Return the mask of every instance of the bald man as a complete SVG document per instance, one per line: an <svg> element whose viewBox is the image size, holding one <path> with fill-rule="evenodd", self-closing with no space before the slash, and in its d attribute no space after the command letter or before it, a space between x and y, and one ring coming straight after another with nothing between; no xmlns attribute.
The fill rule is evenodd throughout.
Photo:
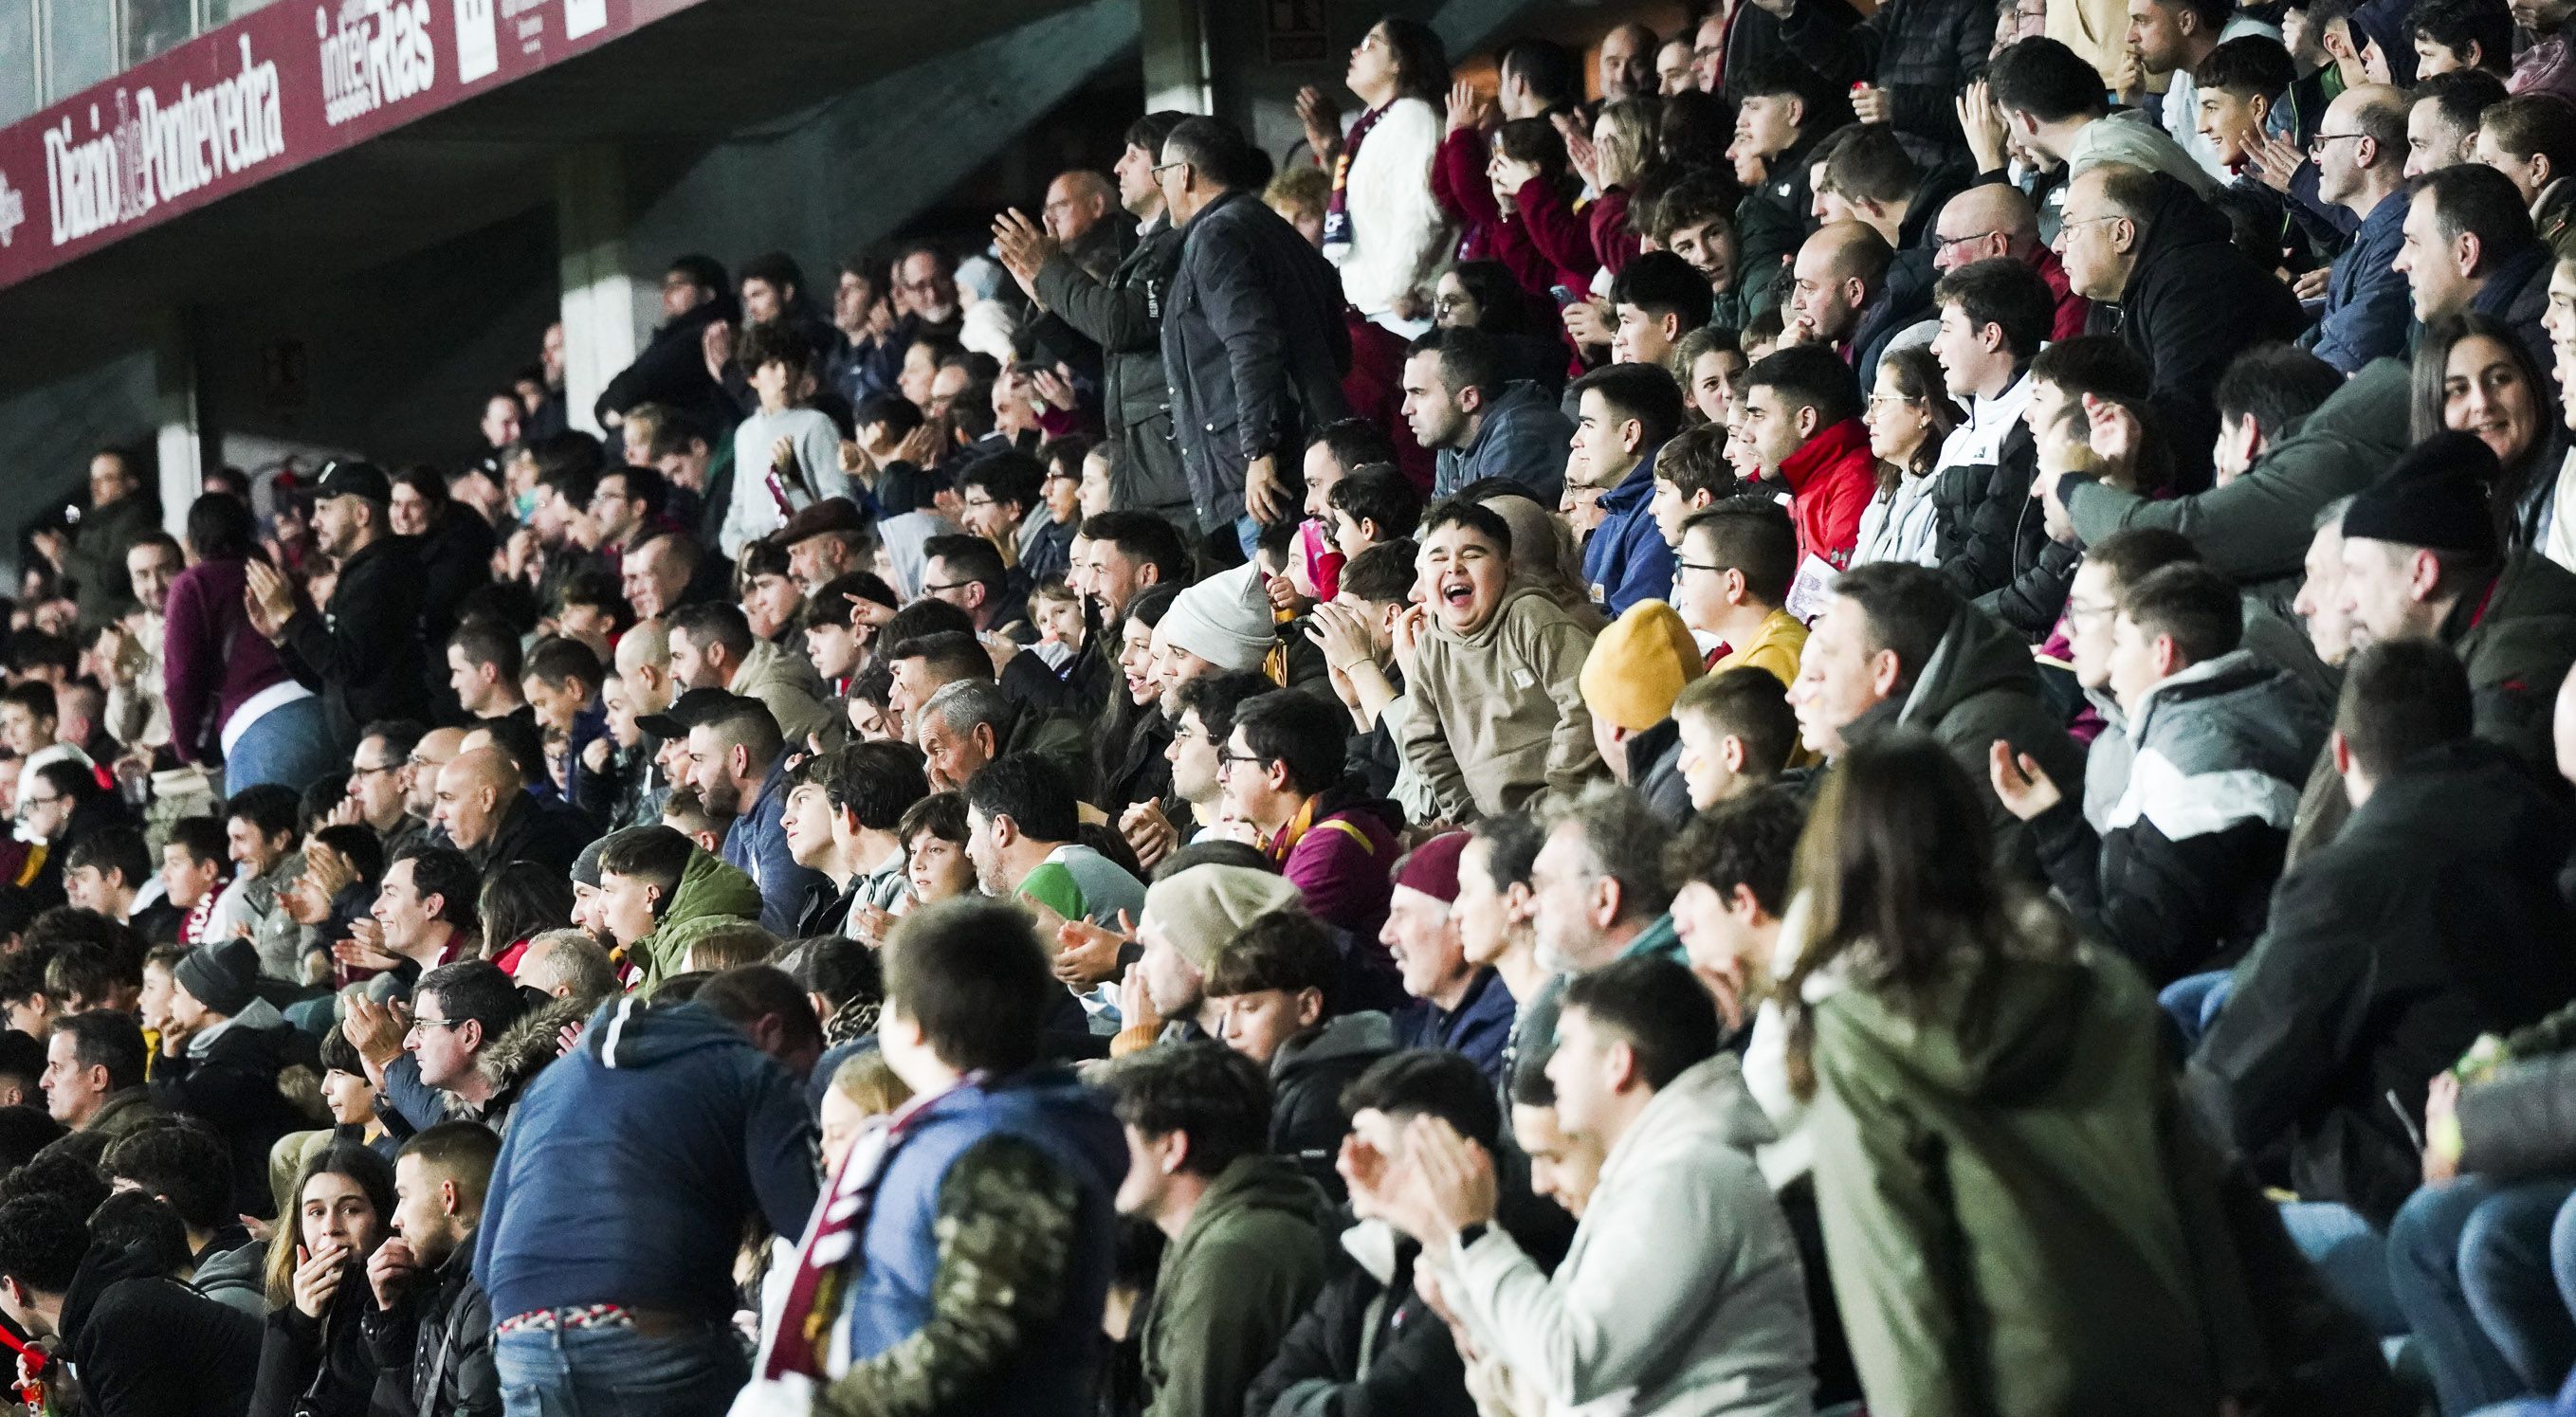
<svg viewBox="0 0 2576 1417"><path fill-rule="evenodd" d="M455 848L465 853L478 869L487 872L517 861L529 861L567 875L590 833L576 815L561 807L550 810L530 795L514 761L500 749L486 746L465 750L438 772L433 818Z"/></svg>
<svg viewBox="0 0 2576 1417"><path fill-rule="evenodd" d="M423 821L433 821L438 773L462 751L465 730L457 727L442 727L428 731L413 747L407 756L403 781L406 813Z"/></svg>
<svg viewBox="0 0 2576 1417"><path fill-rule="evenodd" d="M1933 262L1936 272L1943 275L1979 260L2009 256L2035 268L2058 300L2050 339L2063 340L2085 333L2092 303L2070 289L2064 265L2040 238L2035 210L2026 194L2010 184L1992 183L1971 187L1948 200L1936 220Z"/></svg>
<svg viewBox="0 0 2576 1417"><path fill-rule="evenodd" d="M630 628L619 640L615 654L615 666L633 713L638 717L666 713L678 691L670 669L668 633L663 621L649 618Z"/></svg>
<svg viewBox="0 0 2576 1417"><path fill-rule="evenodd" d="M2329 104L2311 146L2321 200L2351 212L2360 222L2354 238L2327 273L2323 305L2312 348L2319 357L2350 375L2376 358L2403 354L2414 311L2406 275L2394 269L2393 260L2403 244L2403 225L2409 203L2402 193L2406 181L2408 100L2400 90L2380 84L2346 89Z"/></svg>
<svg viewBox="0 0 2576 1417"><path fill-rule="evenodd" d="M1870 226L1854 220L1822 225L1800 248L1793 264L1793 287L1783 313L1787 323L1783 342L1827 344L1855 368L1864 396L1874 385L1878 362L1888 350L1929 345L1938 325L1931 301L1931 269L1928 255L1918 250L1897 252Z"/></svg>
<svg viewBox="0 0 2576 1417"><path fill-rule="evenodd" d="M1599 86L1604 103L1639 96L1652 96L1658 91L1653 59L1659 42L1654 32L1643 24L1631 23L1613 28L1601 41L1598 58Z"/></svg>
<svg viewBox="0 0 2576 1417"><path fill-rule="evenodd" d="M1048 235L1061 245L1076 252L1077 263L1089 265L1081 256L1086 237L1091 236L1112 210L1119 208L1116 189L1105 176L1090 170L1076 169L1059 174L1047 187L1041 221Z"/></svg>

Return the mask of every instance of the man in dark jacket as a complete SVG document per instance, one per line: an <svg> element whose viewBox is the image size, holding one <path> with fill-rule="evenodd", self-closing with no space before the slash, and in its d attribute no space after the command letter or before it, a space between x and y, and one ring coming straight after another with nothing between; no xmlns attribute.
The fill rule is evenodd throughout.
<svg viewBox="0 0 2576 1417"><path fill-rule="evenodd" d="M662 283L662 307L666 318L636 360L608 382L594 408L602 427L616 427L628 409L649 402L683 410L709 429L722 430L741 420L741 412L708 371L702 344L707 325L733 321L739 311L724 268L710 257L690 253L674 260Z"/></svg>
<svg viewBox="0 0 2576 1417"><path fill-rule="evenodd" d="M254 993L259 957L248 940L236 940L194 948L174 966L169 1021L160 1032L160 1058L151 1072L151 1098L166 1111L199 1118L224 1135L233 1152L234 1200L241 1214L266 1217L276 1210L267 1181L270 1148L283 1133L301 1126L301 1116L278 1090L278 1074L293 1061L311 1061L315 1046L283 1018L274 1005Z"/></svg>
<svg viewBox="0 0 2576 1417"><path fill-rule="evenodd" d="M671 1410L713 1411L744 1383L746 1368L728 1322L735 1306L731 1267L745 1224L758 1216L776 1234L801 1234L817 1193L813 1124L798 1087L785 1068L727 1021L693 1002L652 1007L628 995L608 1002L591 1020L574 1051L543 1070L524 1092L498 1157L473 1246L473 1276L489 1297L495 1327L494 1363L503 1387L535 1389L548 1400L615 1408L630 1382L651 1381ZM563 1320L606 1310L625 1321Z"/></svg>
<svg viewBox="0 0 2576 1417"><path fill-rule="evenodd" d="M2095 302L2094 331L2116 333L2154 369L2151 401L2163 418L2163 433L2175 459L2177 490L2196 493L2209 487L2218 422L2213 393L2219 377L2236 356L2257 343L2295 338L2308 323L2296 297L2271 271L2233 246L2226 218L2174 177L2107 162L2078 173L2070 186L2057 238L2073 290Z"/></svg>
<svg viewBox="0 0 2576 1417"><path fill-rule="evenodd" d="M2574 922L2555 885L2571 844L2568 820L2506 753L2473 737L2469 676L2442 645L2408 641L2371 645L2351 661L2338 707L2332 749L2354 812L2340 834L2302 860L2279 885L2266 932L2235 976L2232 995L2185 1069L2184 1090L2215 1138L2237 1156L2287 1145L2290 1185L2304 1203L2285 1212L2293 1237L2312 1254L2380 1250L2384 1228L2420 1179L2419 1139L2428 1080L2454 1063L2480 1034L2527 1026L2576 996L2576 966L2563 947ZM2372 1254L2325 1269L2340 1298L2391 1332L2385 1265Z"/></svg>
<svg viewBox="0 0 2576 1417"><path fill-rule="evenodd" d="M1177 437L1199 523L1212 531L1233 525L1245 555L1251 552L1257 527L1296 511L1294 460L1309 434L1347 415L1341 382L1352 352L1337 272L1296 231L1241 185L1250 167L1244 138L1218 120L1193 117L1172 129L1156 169L1168 215L1185 236L1163 314L1161 342Z"/></svg>
<svg viewBox="0 0 2576 1417"><path fill-rule="evenodd" d="M2418 327L2448 316L2474 311L2508 325L2527 354L2544 370L2555 369L2555 357L2542 318L2547 308L2547 287L2555 265L2550 250L2539 240L2518 188L2500 172L2481 163L2466 162L2422 175L2409 185L2400 247L2391 267L2406 274Z"/></svg>
<svg viewBox="0 0 2576 1417"><path fill-rule="evenodd" d="M1970 0L1893 0L1855 26L1841 6L1812 0L1755 0L1759 7L1778 19L1787 50L1832 84L1851 89L1854 114L1863 123L1890 123L1910 154L1926 166L1967 155L1954 103L1966 83L1981 76L1996 33L1992 8Z"/></svg>
<svg viewBox="0 0 2576 1417"><path fill-rule="evenodd" d="M2028 647L1993 619L1961 600L1935 569L1883 561L1855 568L1838 579L1805 647L1789 699L1808 749L1837 758L1849 743L1899 727L1930 733L1979 782L1987 781L1990 755L1998 741L2035 760L2068 795L2080 795L2082 756L2047 703ZM2037 874L2036 846L2028 828L1991 795L1986 803L2001 862L2029 877Z"/></svg>
<svg viewBox="0 0 2576 1417"><path fill-rule="evenodd" d="M450 1122L423 1130L404 1145L396 1160L395 1236L383 1242L366 1267L375 1305L362 1313L362 1330L379 1371L372 1410L381 1417L493 1417L501 1411L500 1390L491 1355L491 1308L471 1276L474 1239L500 1140L477 1122Z"/></svg>
<svg viewBox="0 0 2576 1417"><path fill-rule="evenodd" d="M1530 380L1504 382L1501 351L1493 336L1471 326L1427 332L1410 346L1403 375L1405 415L1418 444L1438 452L1433 497L1446 497L1471 484L1501 477L1527 487L1545 505L1554 506L1559 499L1573 427L1555 399Z"/></svg>
<svg viewBox="0 0 2576 1417"><path fill-rule="evenodd" d="M389 478L373 464L336 461L325 466L316 484L313 520L316 549L336 562L337 582L325 612L300 604L282 574L256 558L248 564L248 611L252 627L284 651L287 665L300 681L322 692L335 752L353 754L365 723L419 713L429 688L422 636L423 580L413 541L391 533Z"/></svg>
<svg viewBox="0 0 2576 1417"><path fill-rule="evenodd" d="M127 455L110 449L93 456L89 469L90 504L70 533L39 533L38 549L48 550L48 537L68 541L49 556L71 581L82 627L91 631L134 609L135 602L126 565L127 552L139 537L156 529L158 510L145 493Z"/></svg>
<svg viewBox="0 0 2576 1417"><path fill-rule="evenodd" d="M1128 128L1126 148L1115 168L1121 204L1142 223L1136 242L1105 280L1096 278L1016 212L996 223L996 243L1005 263L1033 299L1072 330L1096 343L1102 352L1102 409L1120 455L1111 475L1114 505L1189 523L1192 499L1174 440L1172 398L1165 376L1160 325L1182 246L1182 233L1170 218L1154 170L1165 138L1188 115L1166 111L1145 115Z"/></svg>
<svg viewBox="0 0 2576 1417"><path fill-rule="evenodd" d="M91 1245L80 1204L58 1193L33 1191L0 1204L0 1310L22 1333L58 1342L57 1352L77 1375L83 1409L103 1417L237 1417L250 1407L261 1345L259 1320L192 1292L136 1253ZM58 1392L58 1377L49 1367L46 1386Z"/></svg>

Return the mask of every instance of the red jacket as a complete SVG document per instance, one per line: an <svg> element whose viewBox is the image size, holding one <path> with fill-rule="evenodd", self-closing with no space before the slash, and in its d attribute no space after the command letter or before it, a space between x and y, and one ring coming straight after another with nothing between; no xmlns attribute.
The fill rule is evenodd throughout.
<svg viewBox="0 0 2576 1417"><path fill-rule="evenodd" d="M2055 298L2055 316L2050 337L2052 341L2069 339L2085 333L2091 312L2090 300L2071 291L2070 279L2060 258L2048 247L2040 247L2030 261Z"/></svg>
<svg viewBox="0 0 2576 1417"><path fill-rule="evenodd" d="M1878 468L1864 423L1852 417L1821 430L1781 463L1780 473L1792 493L1792 514L1797 528L1801 561L1813 554L1837 570L1847 568L1855 548L1861 516L1878 489Z"/></svg>
<svg viewBox="0 0 2576 1417"><path fill-rule="evenodd" d="M1488 145L1483 132L1472 127L1448 132L1436 150L1431 175L1433 196L1442 209L1459 223L1460 234L1454 255L1460 262L1496 258L1494 233L1502 218L1487 175Z"/></svg>
<svg viewBox="0 0 2576 1417"><path fill-rule="evenodd" d="M1627 228L1628 194L1617 187L1600 194L1579 213L1543 179L1532 178L1515 195L1515 202L1529 235L1541 253L1560 268L1587 272L1604 267L1615 277L1640 250L1640 239Z"/></svg>

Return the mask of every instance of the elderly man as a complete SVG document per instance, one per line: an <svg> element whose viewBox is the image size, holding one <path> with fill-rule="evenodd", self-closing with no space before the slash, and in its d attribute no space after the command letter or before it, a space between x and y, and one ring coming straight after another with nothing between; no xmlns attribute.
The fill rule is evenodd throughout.
<svg viewBox="0 0 2576 1417"><path fill-rule="evenodd" d="M2032 267L2047 284L2057 304L2049 339L2065 340L2084 333L2091 314L2091 302L2071 289L2063 262L2040 237L2036 213L2028 196L2010 184L1998 182L1974 186L1949 199L1936 220L1933 266L1942 276L1980 260L2009 256Z"/></svg>
<svg viewBox="0 0 2576 1417"><path fill-rule="evenodd" d="M789 575L808 597L830 581L855 570L865 569L864 553L871 540L867 518L849 498L828 498L800 510L772 539L787 552Z"/></svg>
<svg viewBox="0 0 2576 1417"><path fill-rule="evenodd" d="M1439 835L1414 850L1397 870L1389 912L1379 939L1389 950L1410 1001L1393 1016L1397 1048L1440 1047L1466 1056L1491 1083L1501 1086L1503 1058L1516 1015L1513 995L1493 968L1476 964L1468 955L1462 919L1454 909L1461 890L1461 862L1470 837L1463 831Z"/></svg>
<svg viewBox="0 0 2576 1417"><path fill-rule="evenodd" d="M469 854L479 869L489 871L516 861L533 861L551 870L568 873L587 836L578 820L548 812L526 790L526 782L512 758L497 748L485 747L462 753L438 772L433 818L456 848Z"/></svg>
<svg viewBox="0 0 2576 1417"><path fill-rule="evenodd" d="M1033 753L1049 759L1079 787L1088 780L1088 740L1079 725L1010 701L990 679L967 679L947 684L932 694L919 710L916 740L923 750L934 788L959 791L982 766L1007 753Z"/></svg>

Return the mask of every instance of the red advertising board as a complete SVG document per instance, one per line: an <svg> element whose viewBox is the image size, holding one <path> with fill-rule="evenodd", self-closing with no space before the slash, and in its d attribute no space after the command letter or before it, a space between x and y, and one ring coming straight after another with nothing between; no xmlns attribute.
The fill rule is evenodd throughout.
<svg viewBox="0 0 2576 1417"><path fill-rule="evenodd" d="M600 45L699 0L278 0L0 131L0 289L187 212Z"/></svg>

